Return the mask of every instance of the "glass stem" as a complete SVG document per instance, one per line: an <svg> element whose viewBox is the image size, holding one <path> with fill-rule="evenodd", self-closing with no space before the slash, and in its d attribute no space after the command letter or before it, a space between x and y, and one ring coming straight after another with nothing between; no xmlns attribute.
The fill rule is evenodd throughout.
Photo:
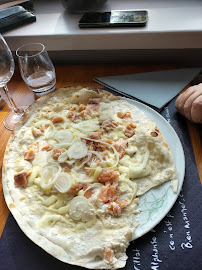
<svg viewBox="0 0 202 270"><path fill-rule="evenodd" d="M2 87L3 91L4 91L8 99L12 109L14 112L15 113L21 113L21 112L16 105L10 94L6 85Z"/></svg>

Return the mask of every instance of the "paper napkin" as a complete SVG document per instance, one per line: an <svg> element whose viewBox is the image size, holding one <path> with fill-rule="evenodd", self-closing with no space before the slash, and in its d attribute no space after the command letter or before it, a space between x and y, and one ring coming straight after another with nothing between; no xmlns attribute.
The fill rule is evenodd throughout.
<svg viewBox="0 0 202 270"><path fill-rule="evenodd" d="M193 80L197 75L200 72L201 68L187 68L183 69L170 70L162 71L158 71L142 73L132 74L116 76L100 77L94 78L94 81L111 89L112 90L130 98L132 98L143 102L155 108L159 111L171 100Z"/></svg>

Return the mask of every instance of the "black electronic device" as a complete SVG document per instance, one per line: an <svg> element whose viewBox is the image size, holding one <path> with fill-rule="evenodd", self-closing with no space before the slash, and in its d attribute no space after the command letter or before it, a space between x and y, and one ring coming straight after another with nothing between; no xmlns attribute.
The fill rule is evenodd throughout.
<svg viewBox="0 0 202 270"><path fill-rule="evenodd" d="M79 27L81 28L102 27L112 27L133 26L145 26L147 22L148 14L149 13L145 10L111 10L113 11L105 12L90 12L84 13L82 17L79 22Z"/></svg>
<svg viewBox="0 0 202 270"><path fill-rule="evenodd" d="M31 23L36 21L36 18L33 12L27 10L21 6L15 6L0 10L0 33L2 33L6 31L11 30L15 28L26 24Z"/></svg>

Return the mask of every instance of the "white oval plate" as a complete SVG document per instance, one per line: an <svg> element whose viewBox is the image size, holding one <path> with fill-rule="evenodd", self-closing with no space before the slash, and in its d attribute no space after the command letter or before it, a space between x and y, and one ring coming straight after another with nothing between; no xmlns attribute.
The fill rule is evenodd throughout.
<svg viewBox="0 0 202 270"><path fill-rule="evenodd" d="M169 123L158 113L149 107L137 101L127 98L120 97L127 101L135 106L146 114L149 118L155 122L161 131L167 143L170 148L174 158L178 174L178 180L179 178L178 186L178 190L175 194L170 186L170 182L166 182L166 183L162 185L152 189L143 195L139 199L139 203L138 207L141 211L140 214L135 216L135 220L138 220L138 226L135 231L132 237L131 241L136 239L142 236L148 232L152 229L166 216L173 206L177 199L182 187L184 179L185 171L185 163L184 152L179 138L175 131Z"/></svg>

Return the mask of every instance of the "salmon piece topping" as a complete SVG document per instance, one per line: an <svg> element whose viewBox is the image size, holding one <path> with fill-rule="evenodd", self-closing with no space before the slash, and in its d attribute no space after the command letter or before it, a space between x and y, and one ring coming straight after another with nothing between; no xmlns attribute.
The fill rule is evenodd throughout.
<svg viewBox="0 0 202 270"><path fill-rule="evenodd" d="M131 138L135 133L135 129L133 128L137 127L133 124L131 123L127 125L125 130L124 133L126 137Z"/></svg>
<svg viewBox="0 0 202 270"><path fill-rule="evenodd" d="M112 264L113 262L114 253L112 249L105 247L104 250L105 258L108 263Z"/></svg>
<svg viewBox="0 0 202 270"><path fill-rule="evenodd" d="M119 178L119 173L116 171L112 169L108 168L104 169L103 169L98 176L98 182L102 183L103 184L107 183L108 182L113 182L118 176Z"/></svg>
<svg viewBox="0 0 202 270"><path fill-rule="evenodd" d="M59 149L55 148L53 149L52 158L55 160L57 160L60 155L67 150L63 149Z"/></svg>
<svg viewBox="0 0 202 270"><path fill-rule="evenodd" d="M85 191L88 187L88 183L83 183L83 190Z"/></svg>
<svg viewBox="0 0 202 270"><path fill-rule="evenodd" d="M111 120L106 120L101 123L101 127L107 132L114 130L119 124L117 121Z"/></svg>
<svg viewBox="0 0 202 270"><path fill-rule="evenodd" d="M64 163L60 163L60 165L63 169L64 172L70 173L72 167L73 166L65 162Z"/></svg>
<svg viewBox="0 0 202 270"><path fill-rule="evenodd" d="M102 99L98 98L91 98L93 99L89 99L87 104L86 109L87 113L96 112L98 111L100 104L100 100Z"/></svg>
<svg viewBox="0 0 202 270"><path fill-rule="evenodd" d="M128 121L131 121L132 117L130 112L118 112L117 114L117 118L118 117L122 119L124 119Z"/></svg>
<svg viewBox="0 0 202 270"><path fill-rule="evenodd" d="M86 109L86 106L82 104L79 105L79 110L80 112Z"/></svg>
<svg viewBox="0 0 202 270"><path fill-rule="evenodd" d="M41 150L51 151L53 148L51 145L50 146L48 142L44 142L41 148Z"/></svg>
<svg viewBox="0 0 202 270"><path fill-rule="evenodd" d="M86 116L85 111L80 111L82 112L78 113L78 117L81 118L86 119Z"/></svg>
<svg viewBox="0 0 202 270"><path fill-rule="evenodd" d="M60 123L64 121L64 118L59 116L54 118L53 117L52 122L53 124Z"/></svg>
<svg viewBox="0 0 202 270"><path fill-rule="evenodd" d="M117 183L116 181L111 184L112 183L107 183L106 185L102 186L102 187L99 192L97 197L97 201L100 202L107 203L117 201L119 197L120 193L118 187L118 181Z"/></svg>
<svg viewBox="0 0 202 270"><path fill-rule="evenodd" d="M28 177L31 173L31 171L24 170L20 172L15 174L14 176L15 186L18 187L26 187L28 182L27 177L28 179Z"/></svg>
<svg viewBox="0 0 202 270"><path fill-rule="evenodd" d="M75 122L78 118L79 120L79 116L78 113L75 111L69 111L67 115L67 118L71 119L69 120L73 122Z"/></svg>
<svg viewBox="0 0 202 270"><path fill-rule="evenodd" d="M86 115L87 113L85 109L86 109L86 106L82 104L80 104L78 108L78 106L71 106L67 115L67 118L71 119L69 120L73 122L74 122L79 119L83 120L86 119Z"/></svg>
<svg viewBox="0 0 202 270"><path fill-rule="evenodd" d="M81 189L85 190L87 188L87 184L85 183L81 183L77 182L79 183L75 183L70 189L67 193L68 194L75 195L79 194L78 193Z"/></svg>
<svg viewBox="0 0 202 270"><path fill-rule="evenodd" d="M46 130L50 125L49 123L48 123L46 123L44 127L45 127Z"/></svg>
<svg viewBox="0 0 202 270"><path fill-rule="evenodd" d="M69 110L72 111L78 110L77 109L77 105L71 105Z"/></svg>
<svg viewBox="0 0 202 270"><path fill-rule="evenodd" d="M88 134L87 137L88 138L96 140L100 140L101 138L101 134L98 132L92 132Z"/></svg>
<svg viewBox="0 0 202 270"><path fill-rule="evenodd" d="M27 145L27 149L29 150L32 149L36 152L40 151L39 150L39 142L36 142L36 145Z"/></svg>
<svg viewBox="0 0 202 270"><path fill-rule="evenodd" d="M76 195L77 195L78 192L82 189L83 185L81 183L77 183L73 185L67 193L67 194Z"/></svg>
<svg viewBox="0 0 202 270"><path fill-rule="evenodd" d="M125 199L121 201L119 201L111 202L108 208L110 214L117 216L121 216L122 210L124 208L127 206L127 200Z"/></svg>
<svg viewBox="0 0 202 270"><path fill-rule="evenodd" d="M107 157L109 157L109 155L108 151L105 151L101 153L100 154L104 161L105 160L106 160Z"/></svg>
<svg viewBox="0 0 202 270"><path fill-rule="evenodd" d="M121 209L119 205L115 202L114 202L110 203L110 204L108 208L110 214L120 217L121 215Z"/></svg>
<svg viewBox="0 0 202 270"><path fill-rule="evenodd" d="M86 167L90 167L92 163L96 163L97 167L100 163L100 160L97 156L93 154L89 160L83 165ZM83 157L83 162L85 162L85 160Z"/></svg>
<svg viewBox="0 0 202 270"><path fill-rule="evenodd" d="M43 133L39 128L33 127L32 129L32 133L35 138L36 138L43 135Z"/></svg>
<svg viewBox="0 0 202 270"><path fill-rule="evenodd" d="M93 192L93 189L95 188L91 188L87 190L84 194L84 196L88 199L92 196Z"/></svg>
<svg viewBox="0 0 202 270"><path fill-rule="evenodd" d="M24 153L24 159L28 161L32 161L35 157L35 153L34 148L30 148L29 150Z"/></svg>
<svg viewBox="0 0 202 270"><path fill-rule="evenodd" d="M112 144L119 154L119 158L121 159L125 154L127 146L128 146L128 142L125 140L121 138L116 141L112 143Z"/></svg>
<svg viewBox="0 0 202 270"><path fill-rule="evenodd" d="M93 132L88 134L86 139L85 139L89 149L91 150L98 151L102 152L108 148L109 147L105 144L101 142L97 142L89 140L87 138L96 140L100 140L102 137L100 133L98 132Z"/></svg>
<svg viewBox="0 0 202 270"><path fill-rule="evenodd" d="M96 150L97 151L103 152L104 151L108 149L108 146L105 144L101 143L97 143Z"/></svg>

